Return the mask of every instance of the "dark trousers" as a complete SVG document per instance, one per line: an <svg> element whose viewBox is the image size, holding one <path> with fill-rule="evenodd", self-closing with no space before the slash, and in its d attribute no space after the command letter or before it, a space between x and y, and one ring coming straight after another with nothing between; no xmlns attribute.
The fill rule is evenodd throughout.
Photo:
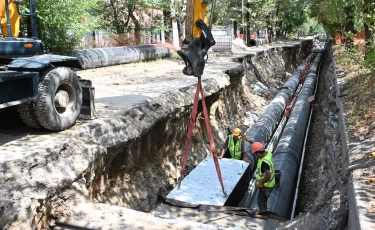
<svg viewBox="0 0 375 230"><path fill-rule="evenodd" d="M227 158L231 159L232 157L230 153L229 149L227 149L224 154L223 158ZM243 160L243 157L241 156L240 160Z"/></svg>
<svg viewBox="0 0 375 230"><path fill-rule="evenodd" d="M267 211L267 204L268 198L270 195L273 189L274 188L267 188L263 187L263 188L258 190L258 204L260 211Z"/></svg>

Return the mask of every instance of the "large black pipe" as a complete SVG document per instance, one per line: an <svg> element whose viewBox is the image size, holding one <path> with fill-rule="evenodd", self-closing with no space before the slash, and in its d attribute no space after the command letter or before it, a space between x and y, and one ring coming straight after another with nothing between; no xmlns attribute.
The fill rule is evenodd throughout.
<svg viewBox="0 0 375 230"><path fill-rule="evenodd" d="M283 86L279 93L275 97L268 106L256 122L252 125L250 129L245 133L247 137L251 139L265 144L269 142L270 138L277 128L278 124L281 119L283 115L286 104L289 98L296 89L299 84L300 72L304 70L306 62L310 62L314 56L313 54L310 54L304 61L296 70L294 73ZM255 156L250 153L250 144L245 141L245 148L252 162L256 162ZM252 167L255 167L254 163Z"/></svg>
<svg viewBox="0 0 375 230"><path fill-rule="evenodd" d="M251 39L249 43L250 46L254 46L258 45L265 44L269 43L268 39L262 38L264 39Z"/></svg>
<svg viewBox="0 0 375 230"><path fill-rule="evenodd" d="M67 55L77 57L81 64L83 69L87 69L103 67L128 63L140 61L146 61L155 59L168 57L172 54L172 50L166 47L162 47L150 45L141 45L137 46L129 46L117 47L101 48L89 49L73 51L73 53Z"/></svg>
<svg viewBox="0 0 375 230"><path fill-rule="evenodd" d="M275 169L281 171L280 186L274 189L268 201L268 210L276 213L281 216L289 219L291 213L293 193L295 185L295 181L300 162L301 152L311 108L308 98L314 94L319 66L322 58L322 54L318 53L311 67L293 110L287 123L275 152L274 153L274 157Z"/></svg>

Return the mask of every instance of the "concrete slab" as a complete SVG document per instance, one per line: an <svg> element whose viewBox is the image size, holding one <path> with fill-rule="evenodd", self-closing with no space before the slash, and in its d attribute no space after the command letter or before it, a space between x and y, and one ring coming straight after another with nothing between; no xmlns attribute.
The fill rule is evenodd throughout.
<svg viewBox="0 0 375 230"><path fill-rule="evenodd" d="M250 164L244 161L229 159L223 159L219 160L220 167L224 184L225 191L228 196L224 196L222 190L217 174L213 158L209 156L204 160L182 180L180 186L176 187L168 194L167 199L171 199L195 205L200 204L224 206L227 203L230 196L237 186L240 186L239 183L244 174L247 170ZM251 175L244 175L249 177Z"/></svg>

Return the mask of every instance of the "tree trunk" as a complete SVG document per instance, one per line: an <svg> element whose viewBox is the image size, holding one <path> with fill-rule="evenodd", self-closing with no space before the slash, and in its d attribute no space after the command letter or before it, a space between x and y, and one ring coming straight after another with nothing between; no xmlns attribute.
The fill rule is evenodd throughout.
<svg viewBox="0 0 375 230"><path fill-rule="evenodd" d="M133 22L135 26L135 37L136 41L135 41L138 46L140 43L140 38L141 26L138 19L135 16L132 10L131 12L130 10L129 15Z"/></svg>
<svg viewBox="0 0 375 230"><path fill-rule="evenodd" d="M172 22L171 17L171 12L166 10L163 10L163 15L164 25L171 25ZM166 27L169 29L164 31L167 33L171 31L169 28L169 27Z"/></svg>
<svg viewBox="0 0 375 230"><path fill-rule="evenodd" d="M269 43L272 43L273 39L273 28L274 27L270 26L270 36Z"/></svg>
<svg viewBox="0 0 375 230"><path fill-rule="evenodd" d="M353 5L349 5L344 8L345 15L346 19L345 29L345 33L351 32L351 35L350 37L346 35L345 39L346 43L346 47L350 50L352 50L353 46L353 40L351 36L356 34L355 33L354 26L354 9Z"/></svg>
<svg viewBox="0 0 375 230"><path fill-rule="evenodd" d="M275 27L273 28L276 28L276 38L277 40L280 39L280 28L279 26L281 22L276 21L275 23ZM275 17L277 18L278 17L280 8L278 4L277 3ZM276 2L278 3L280 2Z"/></svg>
<svg viewBox="0 0 375 230"><path fill-rule="evenodd" d="M370 27L373 27L374 25L374 21L364 20L365 38L365 60L367 59L369 54L374 51L373 45L374 45L373 35L371 32ZM364 4L363 13L368 15L372 15L374 13L370 5L372 2L373 4L373 0L364 0Z"/></svg>
<svg viewBox="0 0 375 230"><path fill-rule="evenodd" d="M283 21L282 20L278 23L276 31L276 35L277 39L281 39L282 37L282 28L281 30Z"/></svg>
<svg viewBox="0 0 375 230"><path fill-rule="evenodd" d="M116 5L115 7L114 2L113 0L110 0L110 4L112 8L113 12L114 19L114 23L116 30L117 34L120 34L124 31L121 31L121 29L118 17Z"/></svg>
<svg viewBox="0 0 375 230"><path fill-rule="evenodd" d="M246 15L246 38L247 46L250 46L251 35L250 26L250 14L249 9L250 11L250 5L249 0L246 5L246 10L247 8Z"/></svg>
<svg viewBox="0 0 375 230"><path fill-rule="evenodd" d="M237 36L237 21L233 21L234 34L234 38L237 38L238 34Z"/></svg>
<svg viewBox="0 0 375 230"><path fill-rule="evenodd" d="M272 41L272 35L273 31L272 30L272 26L270 22L269 16L267 16L266 19L267 27L267 31L269 43L273 42Z"/></svg>

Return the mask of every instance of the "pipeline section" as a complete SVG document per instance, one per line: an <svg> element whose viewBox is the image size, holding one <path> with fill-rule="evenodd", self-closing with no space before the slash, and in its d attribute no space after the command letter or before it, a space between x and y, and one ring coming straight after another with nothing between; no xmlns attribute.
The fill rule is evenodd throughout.
<svg viewBox="0 0 375 230"><path fill-rule="evenodd" d="M294 73L282 87L280 91L271 102L264 112L245 134L249 138L256 141L263 143L268 143L273 134L277 128L280 121L282 117L289 98L296 90L300 82L300 73L304 70L306 62L311 62L315 54L310 54L304 61L301 65L297 67L296 71ZM250 144L245 141L245 147L248 156L252 162L256 162L257 160L254 155L250 153ZM253 166L253 170L255 170L255 165L251 165Z"/></svg>
<svg viewBox="0 0 375 230"><path fill-rule="evenodd" d="M301 178L302 174L303 165L305 154L307 140L311 123L311 120L314 108L311 108L308 122L307 129L304 140L302 153L300 165L298 173L298 175L296 187L294 197L292 209L291 220L294 218L295 212L295 208L297 203L299 188ZM319 74L322 63L322 61L320 61L319 66L317 71L318 71L316 78L316 83L313 95L315 98L318 85L320 74ZM313 52L320 53L322 53L322 59L324 56L324 52L327 48L327 43L323 43L322 47L315 48Z"/></svg>
<svg viewBox="0 0 375 230"><path fill-rule="evenodd" d="M255 46L264 44L268 44L269 42L269 40L265 38L261 39L251 39L250 42L250 46Z"/></svg>
<svg viewBox="0 0 375 230"><path fill-rule="evenodd" d="M140 45L136 46L130 46L116 47L100 48L79 50L73 51L65 55L76 57L79 61L83 69L89 69L129 63L141 61L145 61L152 60L160 58L165 58L170 57L173 52L172 50L166 47L157 46L149 45Z"/></svg>
<svg viewBox="0 0 375 230"><path fill-rule="evenodd" d="M268 201L268 210L276 213L281 216L289 219L292 209L293 190L295 187L297 173L300 165L301 155L301 151L303 146L305 134L307 130L307 125L310 115L311 106L309 102L309 97L314 95L319 67L322 57L322 53L318 53L312 65L299 95L296 103L283 132L275 152L274 155L275 170L281 170L280 187L274 189Z"/></svg>

